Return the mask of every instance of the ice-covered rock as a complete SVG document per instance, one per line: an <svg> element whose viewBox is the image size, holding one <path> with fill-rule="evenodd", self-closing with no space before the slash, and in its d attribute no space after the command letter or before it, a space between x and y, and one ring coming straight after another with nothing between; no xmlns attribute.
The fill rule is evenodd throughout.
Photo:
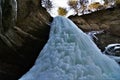
<svg viewBox="0 0 120 80"><path fill-rule="evenodd" d="M17 16L17 0L0 0L0 31L1 29L5 31L4 32L8 31L8 29L9 29L15 25L15 23ZM3 31L2 30L2 32L3 32Z"/></svg>
<svg viewBox="0 0 120 80"><path fill-rule="evenodd" d="M103 53L105 54L116 61L116 62L120 63L120 44L118 43L114 43L116 44L109 44L105 49Z"/></svg>
<svg viewBox="0 0 120 80"><path fill-rule="evenodd" d="M55 17L51 25L51 27L49 39L48 41L41 52L32 68L18 80L120 80L120 68L119 66L114 60L103 54L101 52L90 38L88 35L87 35L76 26L73 22L66 18L58 16L59 17Z"/></svg>
<svg viewBox="0 0 120 80"><path fill-rule="evenodd" d="M2 1L0 0L0 33L2 29L1 26L2 28L2 4L1 6Z"/></svg>
<svg viewBox="0 0 120 80"><path fill-rule="evenodd" d="M95 36L98 34L100 34L104 32L103 30L99 31L91 31L87 33L93 41L94 39L97 40L99 39Z"/></svg>
<svg viewBox="0 0 120 80"><path fill-rule="evenodd" d="M120 57L120 44L118 43L114 44L109 44L106 48L105 46L105 51L102 53L114 56L119 55Z"/></svg>

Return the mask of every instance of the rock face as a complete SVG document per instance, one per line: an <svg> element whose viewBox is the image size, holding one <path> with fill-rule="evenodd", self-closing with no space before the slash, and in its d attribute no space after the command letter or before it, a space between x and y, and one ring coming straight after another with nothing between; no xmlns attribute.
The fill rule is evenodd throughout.
<svg viewBox="0 0 120 80"><path fill-rule="evenodd" d="M98 30L103 30L101 29L108 30L111 24L116 24L120 23L120 21L119 16L120 18L119 10L120 12L119 8L109 8L111 9L103 10L99 11L91 13L92 14L88 14L81 16L78 18L78 16L71 16L70 18L81 28L85 31ZM80 21L82 20L80 19L84 20L84 23ZM80 27L82 26L87 26L85 27Z"/></svg>
<svg viewBox="0 0 120 80"><path fill-rule="evenodd" d="M120 37L120 21L116 24L111 24L109 30L111 35L117 36Z"/></svg>
<svg viewBox="0 0 120 80"><path fill-rule="evenodd" d="M1 32L2 20L2 11L1 0L0 1L0 32Z"/></svg>
<svg viewBox="0 0 120 80"><path fill-rule="evenodd" d="M15 1L16 0L0 0L0 31L1 29L0 36L0 43L1 47L0 48L0 80L16 80L30 68L33 64L35 59L46 42L49 34L49 27L48 23L53 20L52 19L45 9L41 7L40 2L42 0L17 0L17 5ZM16 4L18 7L17 20L15 20L16 16Z"/></svg>
<svg viewBox="0 0 120 80"><path fill-rule="evenodd" d="M15 21L17 14L17 4L16 0L0 0L1 4L1 10L2 18L1 16L2 20L1 19L2 22L3 32L5 32L9 29L15 25ZM9 26L9 27L8 28L8 26Z"/></svg>

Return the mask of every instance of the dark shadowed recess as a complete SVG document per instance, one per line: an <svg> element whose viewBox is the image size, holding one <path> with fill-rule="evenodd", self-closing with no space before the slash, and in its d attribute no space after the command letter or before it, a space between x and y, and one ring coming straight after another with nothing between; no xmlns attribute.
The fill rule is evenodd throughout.
<svg viewBox="0 0 120 80"><path fill-rule="evenodd" d="M35 60L46 42L47 42L49 34L49 30L50 28L48 24L52 21L52 17L46 12L46 9L42 8L40 2L41 4L41 0L17 0L17 5L18 9L17 14L17 20L13 21L12 19L14 18L13 14L14 8L14 4L10 4L12 3L8 0L4 0L6 1L6 3L2 5L0 5L0 6L2 9L2 11L0 13L2 12L6 13L1 17L1 14L0 15L1 18L0 19L2 18L2 20L0 20L0 27L2 31L0 31L0 80L18 80L23 74L27 72L32 65L33 65ZM4 5L4 10L2 6L3 6ZM7 24L3 24L3 22L5 23ZM9 5L6 5L7 4ZM9 7L11 8L8 8ZM8 12L10 13L7 13Z"/></svg>

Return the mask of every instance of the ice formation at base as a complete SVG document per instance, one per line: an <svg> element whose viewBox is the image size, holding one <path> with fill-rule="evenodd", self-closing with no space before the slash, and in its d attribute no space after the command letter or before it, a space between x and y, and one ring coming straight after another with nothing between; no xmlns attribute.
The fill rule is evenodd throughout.
<svg viewBox="0 0 120 80"><path fill-rule="evenodd" d="M59 16L57 17L55 17L51 25L50 36L48 41L40 53L34 65L27 73L22 76L19 80L120 80L120 68L118 64L115 61L103 54L101 52L90 38L90 37L80 30L73 22L66 18Z"/></svg>

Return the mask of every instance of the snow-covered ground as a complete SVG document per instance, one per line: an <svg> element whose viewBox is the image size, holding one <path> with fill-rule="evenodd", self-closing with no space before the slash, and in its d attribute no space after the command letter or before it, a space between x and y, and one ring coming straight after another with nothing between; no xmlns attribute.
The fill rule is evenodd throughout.
<svg viewBox="0 0 120 80"><path fill-rule="evenodd" d="M103 54L102 53L90 38L87 34L82 31L70 20L66 18L59 16L57 17L55 17L51 25L51 27L49 39L48 41L40 53L40 54L36 60L35 64L33 66L27 73L22 76L19 80L120 80L120 67L114 60Z"/></svg>

